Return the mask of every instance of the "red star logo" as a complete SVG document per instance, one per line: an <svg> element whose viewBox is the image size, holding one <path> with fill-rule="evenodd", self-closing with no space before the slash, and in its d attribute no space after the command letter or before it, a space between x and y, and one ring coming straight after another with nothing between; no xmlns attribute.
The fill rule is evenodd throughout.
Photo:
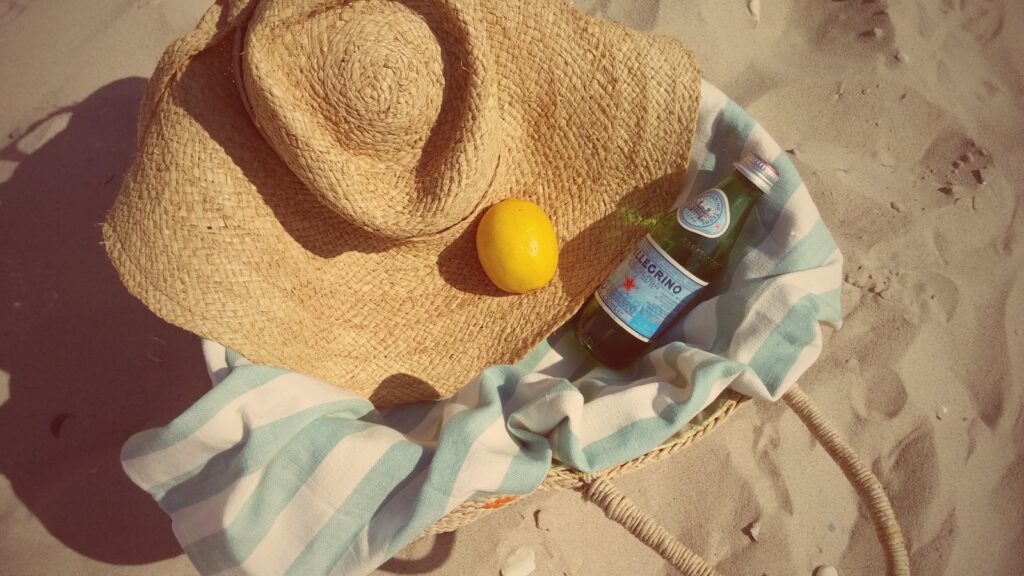
<svg viewBox="0 0 1024 576"><path fill-rule="evenodd" d="M637 288L635 281L635 277L629 277L627 276L623 284L623 288L626 290L627 296L632 290Z"/></svg>

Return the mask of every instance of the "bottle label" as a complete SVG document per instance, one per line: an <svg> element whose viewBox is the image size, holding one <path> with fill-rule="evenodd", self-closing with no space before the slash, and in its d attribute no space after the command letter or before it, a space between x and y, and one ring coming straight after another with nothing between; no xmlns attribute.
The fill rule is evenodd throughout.
<svg viewBox="0 0 1024 576"><path fill-rule="evenodd" d="M633 336L645 342L653 338L658 328L694 299L701 288L709 284L694 275L678 264L647 235L605 281L594 295L605 311Z"/></svg>
<svg viewBox="0 0 1024 576"><path fill-rule="evenodd" d="M722 235L727 231L730 221L730 215L728 198L723 191L717 188L712 188L691 199L680 207L677 212L677 219L681 226L687 230L708 238L716 238Z"/></svg>

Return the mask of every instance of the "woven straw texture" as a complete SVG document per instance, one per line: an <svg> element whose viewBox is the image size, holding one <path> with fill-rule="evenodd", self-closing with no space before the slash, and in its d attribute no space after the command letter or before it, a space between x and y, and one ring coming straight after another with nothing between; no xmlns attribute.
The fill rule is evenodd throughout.
<svg viewBox="0 0 1024 576"><path fill-rule="evenodd" d="M523 2L222 0L208 12L195 31L169 46L151 81L139 116L139 153L103 228L108 253L128 289L164 319L237 350L254 361L306 373L354 391L383 406L448 396L485 365L514 362L573 314L641 233L640 222L665 210L678 193L692 141L700 89L698 69L688 49L674 40L647 36L583 14L561 0ZM538 292L517 296L500 293L483 275L474 250L475 222L486 207L511 196L535 201L553 218L560 245L560 267L553 282Z"/></svg>

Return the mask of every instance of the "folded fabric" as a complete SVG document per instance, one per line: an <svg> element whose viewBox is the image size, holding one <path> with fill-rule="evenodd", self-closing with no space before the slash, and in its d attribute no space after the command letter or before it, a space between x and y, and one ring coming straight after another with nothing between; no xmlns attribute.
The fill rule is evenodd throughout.
<svg viewBox="0 0 1024 576"><path fill-rule="evenodd" d="M122 461L129 478L152 495L172 519L174 533L199 572L261 574L367 574L465 500L489 495L530 493L542 482L554 459L583 471L597 471L645 454L680 431L727 388L764 400L777 400L817 358L821 344L820 321L839 326L842 256L789 158L748 113L704 81L695 143L680 201L721 181L744 152L751 150L773 161L782 177L748 220L719 291L665 333L643 359L629 370L616 371L597 365L577 344L570 328L559 329L516 365L489 367L449 398L379 411L367 400L316 379L272 367L254 365L212 341L203 344L215 387L167 426L134 435L123 448Z"/></svg>

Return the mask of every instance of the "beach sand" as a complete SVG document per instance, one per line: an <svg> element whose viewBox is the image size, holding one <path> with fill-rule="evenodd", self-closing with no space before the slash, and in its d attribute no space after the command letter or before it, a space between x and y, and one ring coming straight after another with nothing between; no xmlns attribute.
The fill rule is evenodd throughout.
<svg viewBox="0 0 1024 576"><path fill-rule="evenodd" d="M913 573L925 575L1024 575L1024 279L1024 211L1020 206L1024 150L1024 4L1014 0L898 2L798 0L579 0L580 7L637 29L681 38L695 50L706 78L748 110L791 154L845 256L844 328L827 334L822 356L801 382L879 477L892 501L907 540ZM0 416L0 574L193 574L158 506L124 477L117 458L123 440L138 430L165 423L200 396L207 386L197 339L156 319L121 287L100 246L100 223L133 156L136 112L146 81L165 45L193 27L209 0L0 0ZM882 553L849 485L786 406L750 402L711 435L678 455L615 480L624 492L725 574L810 574L818 565L835 565L841 574L883 574ZM671 574L669 566L573 492L536 493L451 534L424 538L403 550L374 574L496 574L511 551L526 547L536 554L536 575ZM761 526L756 543L743 530L756 521Z"/></svg>

